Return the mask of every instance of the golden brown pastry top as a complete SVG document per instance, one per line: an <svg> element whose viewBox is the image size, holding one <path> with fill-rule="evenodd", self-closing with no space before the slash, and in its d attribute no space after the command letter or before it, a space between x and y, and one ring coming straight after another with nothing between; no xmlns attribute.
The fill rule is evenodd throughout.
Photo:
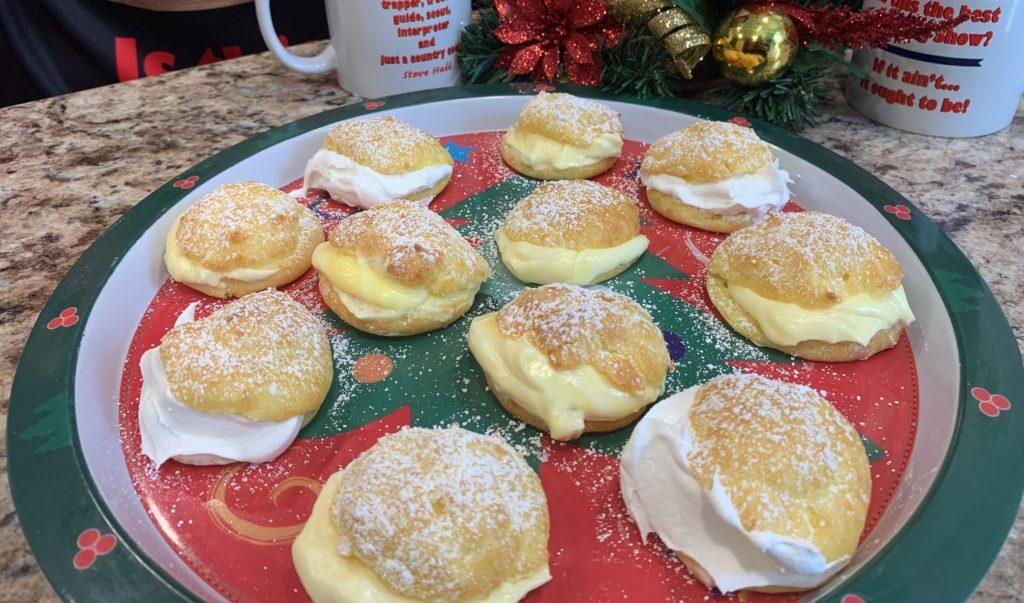
<svg viewBox="0 0 1024 603"><path fill-rule="evenodd" d="M182 403L196 411L234 415L261 421L280 421L316 410L324 399L333 378L333 362L327 337L321 324L307 309L286 294L272 288L236 299L202 319L176 326L163 337L159 350L172 394Z"/></svg>
<svg viewBox="0 0 1024 603"><path fill-rule="evenodd" d="M450 155L434 136L425 131L413 127L393 117L385 116L373 118L343 121L334 127L324 138L323 148L345 156L360 164L384 174L396 174L444 164L452 165L453 161Z"/></svg>
<svg viewBox="0 0 1024 603"><path fill-rule="evenodd" d="M725 122L699 120L683 128L660 138L647 150L641 165L641 170L649 174L665 174L684 179L692 183L703 183L721 180L737 175L755 172L774 159L771 147L760 139L752 129Z"/></svg>
<svg viewBox="0 0 1024 603"><path fill-rule="evenodd" d="M709 274L722 278L728 285L746 287L764 297L813 309L829 307L853 295L863 293L883 295L897 289L903 276L903 269L893 254L862 229L831 214L809 212L772 214L765 222L744 228L730 235L714 252L708 268Z"/></svg>
<svg viewBox="0 0 1024 603"><path fill-rule="evenodd" d="M870 500L871 482L868 460L861 439L851 424L829 403L808 387L771 380L760 376L735 374L715 378L699 388L689 416L693 446L687 457L702 488L710 491L716 478L730 497L745 530L770 532L812 542L829 562L852 553L858 542Z"/></svg>
<svg viewBox="0 0 1024 603"><path fill-rule="evenodd" d="M650 386L661 384L672 365L663 336L646 310L626 296L603 289L590 289L573 285L554 284L525 290L498 313L498 327L503 334L515 338L525 335L533 345L545 355L556 370L568 370L588 365L599 371L618 389L629 392L640 392Z"/></svg>
<svg viewBox="0 0 1024 603"><path fill-rule="evenodd" d="M342 555L356 557L398 593L427 601L462 601L481 598L503 583L532 574L546 565L549 522L546 500L539 479L523 459L502 440L453 427L445 429L410 428L384 437L343 470L340 488L333 506L333 518L342 538L338 548Z"/></svg>
<svg viewBox="0 0 1024 603"><path fill-rule="evenodd" d="M491 274L487 263L458 232L436 213L416 201L394 200L376 206L342 220L329 237L329 242L337 248L366 258L383 273L409 286L424 287L433 295L444 296L459 290L478 285Z"/></svg>
<svg viewBox="0 0 1024 603"><path fill-rule="evenodd" d="M619 114L609 107L598 102L564 93L550 93L542 91L528 101L522 110L515 124L516 129L543 135L564 144L575 146L588 146L605 133L622 135L623 131Z"/></svg>
<svg viewBox="0 0 1024 603"><path fill-rule="evenodd" d="M294 251L298 243L308 239L302 234L311 229L323 230L313 212L282 191L267 185L255 182L237 182L223 185L203 196L180 216L176 224L175 241L180 252L190 260L210 270L227 271L237 268L260 268L288 258Z"/></svg>
<svg viewBox="0 0 1024 603"><path fill-rule="evenodd" d="M624 193L588 180L543 182L529 195L520 201L507 215L501 228L510 239L550 247L558 247L576 250L612 247L626 242L639 234L639 212L633 199Z"/></svg>

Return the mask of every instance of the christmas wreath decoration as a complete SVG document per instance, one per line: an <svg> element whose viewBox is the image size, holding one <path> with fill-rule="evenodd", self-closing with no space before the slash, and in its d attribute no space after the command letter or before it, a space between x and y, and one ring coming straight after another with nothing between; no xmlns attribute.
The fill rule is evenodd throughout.
<svg viewBox="0 0 1024 603"><path fill-rule="evenodd" d="M857 9L860 0L477 0L477 19L464 29L460 41L460 66L465 83L525 81L544 82L564 81L642 97L671 96L700 92L705 100L796 130L815 122L827 93L826 79L837 64L862 77L867 75L845 58L846 50L928 37L962 23L964 19L935 20L893 9Z"/></svg>

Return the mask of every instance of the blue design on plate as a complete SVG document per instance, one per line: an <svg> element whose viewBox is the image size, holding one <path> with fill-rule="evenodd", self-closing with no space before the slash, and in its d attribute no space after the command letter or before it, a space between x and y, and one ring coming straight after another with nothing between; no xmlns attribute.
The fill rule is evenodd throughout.
<svg viewBox="0 0 1024 603"><path fill-rule="evenodd" d="M685 356L686 350L686 345L678 335L669 331L662 330L663 335L672 361L675 362L680 360Z"/></svg>
<svg viewBox="0 0 1024 603"><path fill-rule="evenodd" d="M458 145L455 141L450 141L444 144L446 149L452 157L454 161L461 163L469 163L469 155L477 148L472 146L465 146L465 147Z"/></svg>

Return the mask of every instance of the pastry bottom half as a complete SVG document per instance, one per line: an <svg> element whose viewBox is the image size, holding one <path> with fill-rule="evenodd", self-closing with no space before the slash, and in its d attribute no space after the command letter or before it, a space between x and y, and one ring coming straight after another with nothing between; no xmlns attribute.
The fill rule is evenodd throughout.
<svg viewBox="0 0 1024 603"><path fill-rule="evenodd" d="M770 341L752 316L730 296L726 282L721 277L709 274L706 280L707 292L712 302L729 325L740 334L760 346L773 348L793 356L812 361L835 362L862 360L896 345L903 330L903 325L899 322L885 329L879 330L865 346L855 342L842 342L832 343L816 340L802 341L793 346L778 345Z"/></svg>
<svg viewBox="0 0 1024 603"><path fill-rule="evenodd" d="M647 187L647 197L650 204L656 212L672 221L709 231L723 233L730 233L758 222L758 218L752 214L744 213L729 215L717 213L711 210L696 207L683 203L675 197Z"/></svg>
<svg viewBox="0 0 1024 603"><path fill-rule="evenodd" d="M291 264L270 277L256 281L243 281L229 278L225 278L221 281L221 285L216 287L201 283L182 282L186 285L205 294L218 298L239 297L266 289L279 287L287 284L302 276L310 268L307 257L305 262Z"/></svg>
<svg viewBox="0 0 1024 603"><path fill-rule="evenodd" d="M486 380L492 393L504 409L517 419L534 427L550 435L550 430L545 421L528 411L506 392L499 388L490 377L485 373ZM585 419L583 433L592 432L607 432L617 430L634 422L646 411L647 405L626 416L616 420L610 421L593 420ZM569 439L577 439L579 435Z"/></svg>
<svg viewBox="0 0 1024 603"><path fill-rule="evenodd" d="M384 336L405 336L419 334L448 326L468 311L473 303L475 296L470 294L463 302L451 306L449 311L442 314L432 315L419 314L415 312L397 317L367 318L359 318L352 313L337 294L325 277L321 273L318 285L322 297L327 306L346 323L355 328L368 333Z"/></svg>
<svg viewBox="0 0 1024 603"><path fill-rule="evenodd" d="M563 180L586 179L596 176L612 168L618 159L618 156L609 157L588 165L562 169L552 167L546 168L535 167L520 161L508 148L507 143L503 142L501 148L501 153L507 164L512 167L515 171L532 178L544 180Z"/></svg>
<svg viewBox="0 0 1024 603"><path fill-rule="evenodd" d="M272 275L256 281L246 281L226 277L221 279L219 285L213 285L185 280L178 281L202 293L218 298L239 297L269 288L274 288L288 284L305 274L310 269L313 250L324 241L323 230L318 228L304 228L291 255L282 260ZM167 244L177 251L177 246L173 242L177 232L177 222L175 222L168 236L171 241ZM310 220L314 219L311 215Z"/></svg>

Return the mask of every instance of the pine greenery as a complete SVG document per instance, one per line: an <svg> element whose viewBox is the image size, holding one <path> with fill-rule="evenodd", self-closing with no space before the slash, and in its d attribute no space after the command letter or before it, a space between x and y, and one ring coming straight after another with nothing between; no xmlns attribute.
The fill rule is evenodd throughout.
<svg viewBox="0 0 1024 603"><path fill-rule="evenodd" d="M816 122L820 117L820 104L827 99L829 78L835 65L842 65L856 75L867 77L859 68L846 61L842 54L822 47L810 47L799 52L788 70L771 81L752 87L735 84L728 84L715 90L711 98L714 103L796 131L802 130Z"/></svg>
<svg viewBox="0 0 1024 603"><path fill-rule="evenodd" d="M861 70L845 60L841 53L820 47L811 47L800 51L789 69L771 81L751 88L729 82L709 92L711 102L796 131L815 123L819 116L821 103L826 100L831 75L835 65L841 65L858 76L867 77ZM686 80L678 73L663 46L644 26L626 32L620 44L602 52L603 67L600 87L606 91L646 98L683 95L701 85L705 87L719 84L711 57L702 61L696 80ZM491 32L501 24L492 0L475 0L476 18L461 33L459 51L459 63L465 84L526 81L530 76L516 76L494 66L504 45ZM699 10L712 24L741 2L735 1L675 0L685 10ZM826 4L856 6L861 0L796 0L797 4L812 6Z"/></svg>
<svg viewBox="0 0 1024 603"><path fill-rule="evenodd" d="M662 96L674 96L682 92L684 79L675 68L670 57L661 43L643 27L627 32L619 44L603 53L604 66L602 71L601 88L610 92L633 95L643 99Z"/></svg>
<svg viewBox="0 0 1024 603"><path fill-rule="evenodd" d="M495 63L504 44L494 36L493 30L501 24L498 15L494 9L483 9L478 12L478 20L466 26L461 34L459 44L459 64L465 84L475 84L516 81L516 77L510 74L506 70L495 67Z"/></svg>

